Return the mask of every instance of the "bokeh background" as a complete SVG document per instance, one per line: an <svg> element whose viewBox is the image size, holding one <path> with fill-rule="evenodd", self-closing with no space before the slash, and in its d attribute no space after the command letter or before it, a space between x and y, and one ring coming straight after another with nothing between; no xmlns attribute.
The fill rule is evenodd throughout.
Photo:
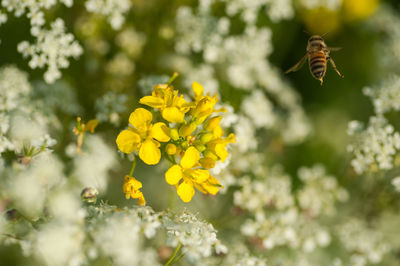
<svg viewBox="0 0 400 266"><path fill-rule="evenodd" d="M6 22L0 26L0 66L12 65L28 73L34 92L34 99L51 107L61 124L51 132L57 141L54 151L67 168L74 163L67 150L77 139L72 130L79 115L86 121L96 118L101 122L95 131L115 153L118 162L107 173L107 187L100 193L98 200L120 207L137 205L134 200L126 200L121 190L124 175L129 173L131 162L116 150L115 138L122 129L126 128L129 115L139 104L140 97L150 93L155 83L166 82L175 70L181 75L173 84L182 92L190 94L192 81L198 81L208 90L219 95L222 102L233 107L231 113L247 114L243 103L254 91L261 90L270 103L277 126L259 126L247 137L256 139L256 146L243 152L243 157L255 153L262 155L261 166L268 168L278 164L290 175L293 192L304 186L297 173L299 168L322 164L348 192L350 200L338 208L337 216L356 216L367 222L380 220L383 214L399 214L399 194L394 191L391 181L397 174L396 166L385 172L373 171L358 175L350 164L354 156L347 148L353 140L347 133L349 121L356 120L367 123L374 114L374 107L370 98L363 94L364 87L379 88L389 78L400 73L400 3L396 0L287 0L275 5L270 1L245 5L246 1L130 0L130 9L123 14L124 20L121 26L113 27L110 19L99 12L89 12L82 1L76 1L71 8L58 4L45 11L45 21L51 21L59 17L64 19L67 32L71 32L84 50L79 58L69 60L69 67L61 70L62 77L49 85L43 78L44 69L32 69L17 48L21 41L33 42L30 19L25 16L16 17L10 13ZM242 189L239 180L244 174L240 171L232 171L235 182L224 184L226 191L214 197L197 194L191 203L185 205L177 196L174 189L165 182L163 174L168 165L162 163L155 168L139 162L134 174L142 182L148 205L156 211L188 209L214 225L222 239L230 242L243 222L242 210L234 203L234 193ZM308 66L304 65L298 72L283 74L304 55L309 34L325 34L324 38L328 46L344 48L331 54L338 68L345 76L342 80L329 65L322 87L311 75ZM30 265L29 258L24 258L18 245L2 245L0 249L0 265ZM223 39L246 36L244 41L236 42L231 50L220 47L206 52L207 45L214 42L218 45L218 35ZM395 246L390 252L390 259L377 261L377 265L398 265L400 258L400 248ZM294 104L285 106L279 95L287 90L297 99ZM399 113L390 112L385 115L396 130L400 127ZM267 252L247 239L242 241L254 249L253 253L262 256ZM264 35L244 34L247 28L269 31ZM283 135L305 130L293 140L287 141ZM291 116L305 125L291 127L287 122ZM235 74L229 73L232 63L244 67ZM229 20L229 30L223 29L221 18ZM378 228L399 234L398 227ZM252 114L264 119L271 113ZM226 129L236 133L235 122ZM334 254L339 244L335 242L330 248ZM358 265L343 260L343 264L328 265ZM4 4L0 12L8 13ZM275 265L299 265L295 264L270 264ZM262 62L268 62L268 68L264 66Z"/></svg>

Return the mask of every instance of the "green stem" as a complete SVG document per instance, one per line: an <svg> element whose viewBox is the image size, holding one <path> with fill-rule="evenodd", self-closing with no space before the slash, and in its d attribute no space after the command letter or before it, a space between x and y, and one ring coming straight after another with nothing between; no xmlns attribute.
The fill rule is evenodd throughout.
<svg viewBox="0 0 400 266"><path fill-rule="evenodd" d="M169 80L168 80L167 84L169 85L173 84L171 83L180 75L176 72L175 71Z"/></svg>
<svg viewBox="0 0 400 266"><path fill-rule="evenodd" d="M170 259L168 260L164 266L166 266L170 265L176 256L180 249L182 245L183 244L179 243Z"/></svg>
<svg viewBox="0 0 400 266"><path fill-rule="evenodd" d="M134 171L136 166L136 156L135 156L132 163L131 169L129 173L129 176L133 176Z"/></svg>
<svg viewBox="0 0 400 266"><path fill-rule="evenodd" d="M173 263L177 263L185 254L186 253L181 253L173 262Z"/></svg>

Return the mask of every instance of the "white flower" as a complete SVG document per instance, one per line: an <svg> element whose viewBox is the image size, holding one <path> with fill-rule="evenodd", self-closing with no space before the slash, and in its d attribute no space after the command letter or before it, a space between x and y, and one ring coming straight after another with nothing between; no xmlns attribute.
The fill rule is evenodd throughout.
<svg viewBox="0 0 400 266"><path fill-rule="evenodd" d="M72 174L82 185L82 187L94 187L100 191L104 191L107 187L107 183L108 172L116 163L116 152L107 145L104 142L99 136L93 135L85 136L84 147L82 155L78 155L74 157L74 166Z"/></svg>
<svg viewBox="0 0 400 266"><path fill-rule="evenodd" d="M351 162L354 169L359 175L367 171L369 167L376 163L379 169L388 170L393 167L393 160L395 156L400 148L400 136L398 132L394 132L394 129L383 116L371 116L370 120L367 128L364 128L361 123L351 122L348 131L352 135L354 139L353 143L348 146L348 151L352 152L355 157Z"/></svg>
<svg viewBox="0 0 400 266"><path fill-rule="evenodd" d="M48 224L41 229L37 234L37 239L35 245L35 255L41 258L46 265L81 265L83 262L82 245L84 236L79 227L69 224Z"/></svg>
<svg viewBox="0 0 400 266"><path fill-rule="evenodd" d="M46 30L39 27L37 32L32 33L36 38L36 44L30 44L26 41L22 42L18 45L18 51L23 54L24 57L30 57L29 66L34 69L37 68L42 68L46 65L48 68L44 75L44 78L47 83L52 83L61 77L61 73L58 69L67 68L69 65L68 57L78 58L82 53L82 49L78 42L74 40L74 36L71 34L66 34L63 20L59 18L51 23L51 30Z"/></svg>
<svg viewBox="0 0 400 266"><path fill-rule="evenodd" d="M250 96L245 98L242 103L242 107L241 108L246 115L251 118L256 128L264 127L266 128L270 128L274 125L276 117L273 111L273 106L271 102L267 98L261 90L255 90Z"/></svg>
<svg viewBox="0 0 400 266"><path fill-rule="evenodd" d="M396 176L398 177L393 178L391 182L397 192L400 192L400 176Z"/></svg>
<svg viewBox="0 0 400 266"><path fill-rule="evenodd" d="M125 20L124 15L130 10L131 6L131 2L128 0L86 0L85 5L86 9L91 12L103 15L103 16L107 17L108 21L114 30L120 29Z"/></svg>
<svg viewBox="0 0 400 266"><path fill-rule="evenodd" d="M199 259L211 256L214 249L218 248L219 251L223 251L227 248L222 247L220 242L216 236L217 231L213 227L212 225L200 220L194 215L188 212L184 212L180 215L175 215L171 213L167 216L163 217L166 227L168 235L168 243L172 246L176 246L181 242L183 251L190 261L198 261Z"/></svg>

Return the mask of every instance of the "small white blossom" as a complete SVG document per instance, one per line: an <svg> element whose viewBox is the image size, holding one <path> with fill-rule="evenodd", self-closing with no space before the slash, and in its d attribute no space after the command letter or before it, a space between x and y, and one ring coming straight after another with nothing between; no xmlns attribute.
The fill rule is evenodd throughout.
<svg viewBox="0 0 400 266"><path fill-rule="evenodd" d="M400 148L400 134L394 131L393 125L392 127L385 118L381 116L374 116L370 118L368 126L364 128L361 123L355 122L350 122L348 132L354 137L354 142L348 146L348 150L353 153L355 157L351 163L355 171L359 174L367 171L371 166L375 165L380 169L385 170L392 169L394 157Z"/></svg>
<svg viewBox="0 0 400 266"><path fill-rule="evenodd" d="M119 125L120 121L120 114L127 110L125 104L127 100L127 96L124 94L118 94L112 91L109 91L101 97L97 99L95 104L97 112L96 117L99 121L99 122L103 122L107 121L115 125Z"/></svg>
<svg viewBox="0 0 400 266"><path fill-rule="evenodd" d="M256 128L264 127L266 128L270 128L274 125L276 117L273 111L273 106L271 102L267 98L261 90L255 90L250 96L245 98L242 103L242 107L241 107L243 111L247 116L251 118Z"/></svg>
<svg viewBox="0 0 400 266"><path fill-rule="evenodd" d="M62 19L59 18L51 23L51 29L49 30L41 29L37 32L33 34L36 38L36 44L30 44L26 41L22 42L18 45L18 51L23 54L24 57L30 57L29 66L34 69L37 68L42 68L47 66L47 70L44 75L44 78L47 83L52 83L61 77L60 69L69 67L68 57L78 58L82 53L82 49L78 42L74 40L74 36L69 33L65 34L65 27Z"/></svg>
<svg viewBox="0 0 400 266"><path fill-rule="evenodd" d="M338 227L338 231L339 237L345 248L352 254L351 261L357 265L366 265L367 263L376 264L382 261L383 256L389 251L390 245L384 241L383 236L379 232L369 228L360 220L353 217L352 219L343 224Z"/></svg>
<svg viewBox="0 0 400 266"><path fill-rule="evenodd" d="M396 176L398 177L393 178L391 182L397 192L400 192L400 176Z"/></svg>
<svg viewBox="0 0 400 266"><path fill-rule="evenodd" d="M125 20L124 15L130 10L131 6L131 2L128 0L88 0L85 2L85 6L88 11L99 14L105 16L114 30L120 29Z"/></svg>
<svg viewBox="0 0 400 266"><path fill-rule="evenodd" d="M82 155L75 155L73 162L74 166L72 174L82 185L82 187L94 187L100 191L104 191L107 187L107 183L108 172L116 163L116 153L98 136L92 135L88 135L90 136L85 136L85 140Z"/></svg>
<svg viewBox="0 0 400 266"><path fill-rule="evenodd" d="M200 220L194 215L188 212L184 212L180 215L175 215L171 214L163 218L165 223L168 235L168 243L172 246L177 246L179 242L183 245L182 249L190 261L198 261L199 259L211 256L213 251L218 248L221 252L221 244L216 235L217 232L212 225ZM223 247L222 250L226 250Z"/></svg>

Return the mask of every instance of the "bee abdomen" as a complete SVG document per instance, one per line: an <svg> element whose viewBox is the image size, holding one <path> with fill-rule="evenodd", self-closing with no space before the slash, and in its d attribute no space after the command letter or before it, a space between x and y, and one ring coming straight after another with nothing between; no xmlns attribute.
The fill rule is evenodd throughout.
<svg viewBox="0 0 400 266"><path fill-rule="evenodd" d="M326 69L326 59L324 54L317 54L313 56L312 55L309 61L310 62L309 64L312 75L316 78L319 79L324 76Z"/></svg>

